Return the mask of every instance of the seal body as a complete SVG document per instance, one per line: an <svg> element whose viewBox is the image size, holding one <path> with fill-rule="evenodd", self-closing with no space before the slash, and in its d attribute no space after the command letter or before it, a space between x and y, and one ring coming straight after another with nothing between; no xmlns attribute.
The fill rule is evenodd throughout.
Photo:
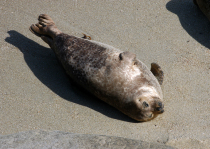
<svg viewBox="0 0 210 149"><path fill-rule="evenodd" d="M39 24L33 25L30 27L31 31L42 38L54 51L59 60L69 76L80 85L96 96L100 99L113 106L125 114L138 121L147 121L155 118L158 114L163 113L162 93L160 85L158 81L151 71L140 60L136 59L136 55L130 52L124 52L111 46L98 42L84 39L68 35L63 33L59 30L56 27L53 23L49 24L49 16L45 15L40 15L39 20ZM161 72L159 65L153 64L153 72ZM44 26L42 22L45 22Z"/></svg>

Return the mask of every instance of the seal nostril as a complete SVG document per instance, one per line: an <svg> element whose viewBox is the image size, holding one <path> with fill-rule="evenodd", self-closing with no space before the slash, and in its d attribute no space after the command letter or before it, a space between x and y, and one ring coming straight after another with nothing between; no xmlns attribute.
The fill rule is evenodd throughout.
<svg viewBox="0 0 210 149"><path fill-rule="evenodd" d="M159 107L155 109L158 111L161 111L163 109Z"/></svg>
<svg viewBox="0 0 210 149"><path fill-rule="evenodd" d="M158 106L161 107L163 106L162 102L158 102Z"/></svg>

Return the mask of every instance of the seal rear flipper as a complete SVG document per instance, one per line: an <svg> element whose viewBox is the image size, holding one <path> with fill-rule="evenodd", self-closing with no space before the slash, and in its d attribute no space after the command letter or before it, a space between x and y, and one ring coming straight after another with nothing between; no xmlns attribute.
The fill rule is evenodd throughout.
<svg viewBox="0 0 210 149"><path fill-rule="evenodd" d="M42 35L41 38L43 41L47 43L50 47L50 48L54 50L53 38L52 40L52 38L48 36Z"/></svg>
<svg viewBox="0 0 210 149"><path fill-rule="evenodd" d="M39 37L45 36L49 38L52 38L50 36L43 34L40 33L40 29L37 27L37 23L36 25L34 24L32 24L29 28L30 31L34 34Z"/></svg>
<svg viewBox="0 0 210 149"><path fill-rule="evenodd" d="M39 30L37 26L33 24L29 27L29 29L30 31L37 36L40 37L43 35L39 33L36 31Z"/></svg>
<svg viewBox="0 0 210 149"><path fill-rule="evenodd" d="M39 29L36 25L32 24L29 28L30 31L34 34L39 37L41 37L42 40L48 44L51 48L52 50L53 48L53 41L51 37L49 36L38 33L37 31L39 31Z"/></svg>
<svg viewBox="0 0 210 149"><path fill-rule="evenodd" d="M153 74L157 79L160 85L162 85L163 81L164 74L161 68L158 64L155 63L151 63L151 71Z"/></svg>

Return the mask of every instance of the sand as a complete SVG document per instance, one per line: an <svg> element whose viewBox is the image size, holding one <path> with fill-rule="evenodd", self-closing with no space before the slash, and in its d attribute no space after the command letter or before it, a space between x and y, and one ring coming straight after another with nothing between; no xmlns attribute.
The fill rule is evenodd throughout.
<svg viewBox="0 0 210 149"><path fill-rule="evenodd" d="M59 1L25 0L0 0L0 7L0 93L0 134L5 135L32 130L46 130L51 131L56 130L73 133L114 136L151 142L157 142L179 148L208 148L210 144L210 47L210 22L194 4L191 0L180 1L174 0L108 1L94 1L76 0L72 1L66 0ZM150 122L140 123L135 121L81 89L75 86L67 76L64 71L60 66L52 50L39 38L31 33L28 29L30 25L37 22L38 15L44 13L50 15L57 25L59 29L66 33L79 37L82 37L84 33L92 37L91 39L111 45L124 51L129 51L135 53L137 57L149 67L152 62L158 63L162 68L165 74L164 82L162 86L164 97L165 113Z"/></svg>

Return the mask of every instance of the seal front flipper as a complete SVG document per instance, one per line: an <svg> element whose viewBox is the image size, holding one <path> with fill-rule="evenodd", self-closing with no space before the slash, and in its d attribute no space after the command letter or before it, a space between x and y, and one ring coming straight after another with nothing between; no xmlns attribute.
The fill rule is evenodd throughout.
<svg viewBox="0 0 210 149"><path fill-rule="evenodd" d="M86 39L91 40L91 37L86 35L86 34L83 33L84 36L82 38Z"/></svg>
<svg viewBox="0 0 210 149"><path fill-rule="evenodd" d="M158 64L155 63L151 63L151 71L153 74L157 79L160 85L162 85L163 81L164 74L161 68Z"/></svg>

